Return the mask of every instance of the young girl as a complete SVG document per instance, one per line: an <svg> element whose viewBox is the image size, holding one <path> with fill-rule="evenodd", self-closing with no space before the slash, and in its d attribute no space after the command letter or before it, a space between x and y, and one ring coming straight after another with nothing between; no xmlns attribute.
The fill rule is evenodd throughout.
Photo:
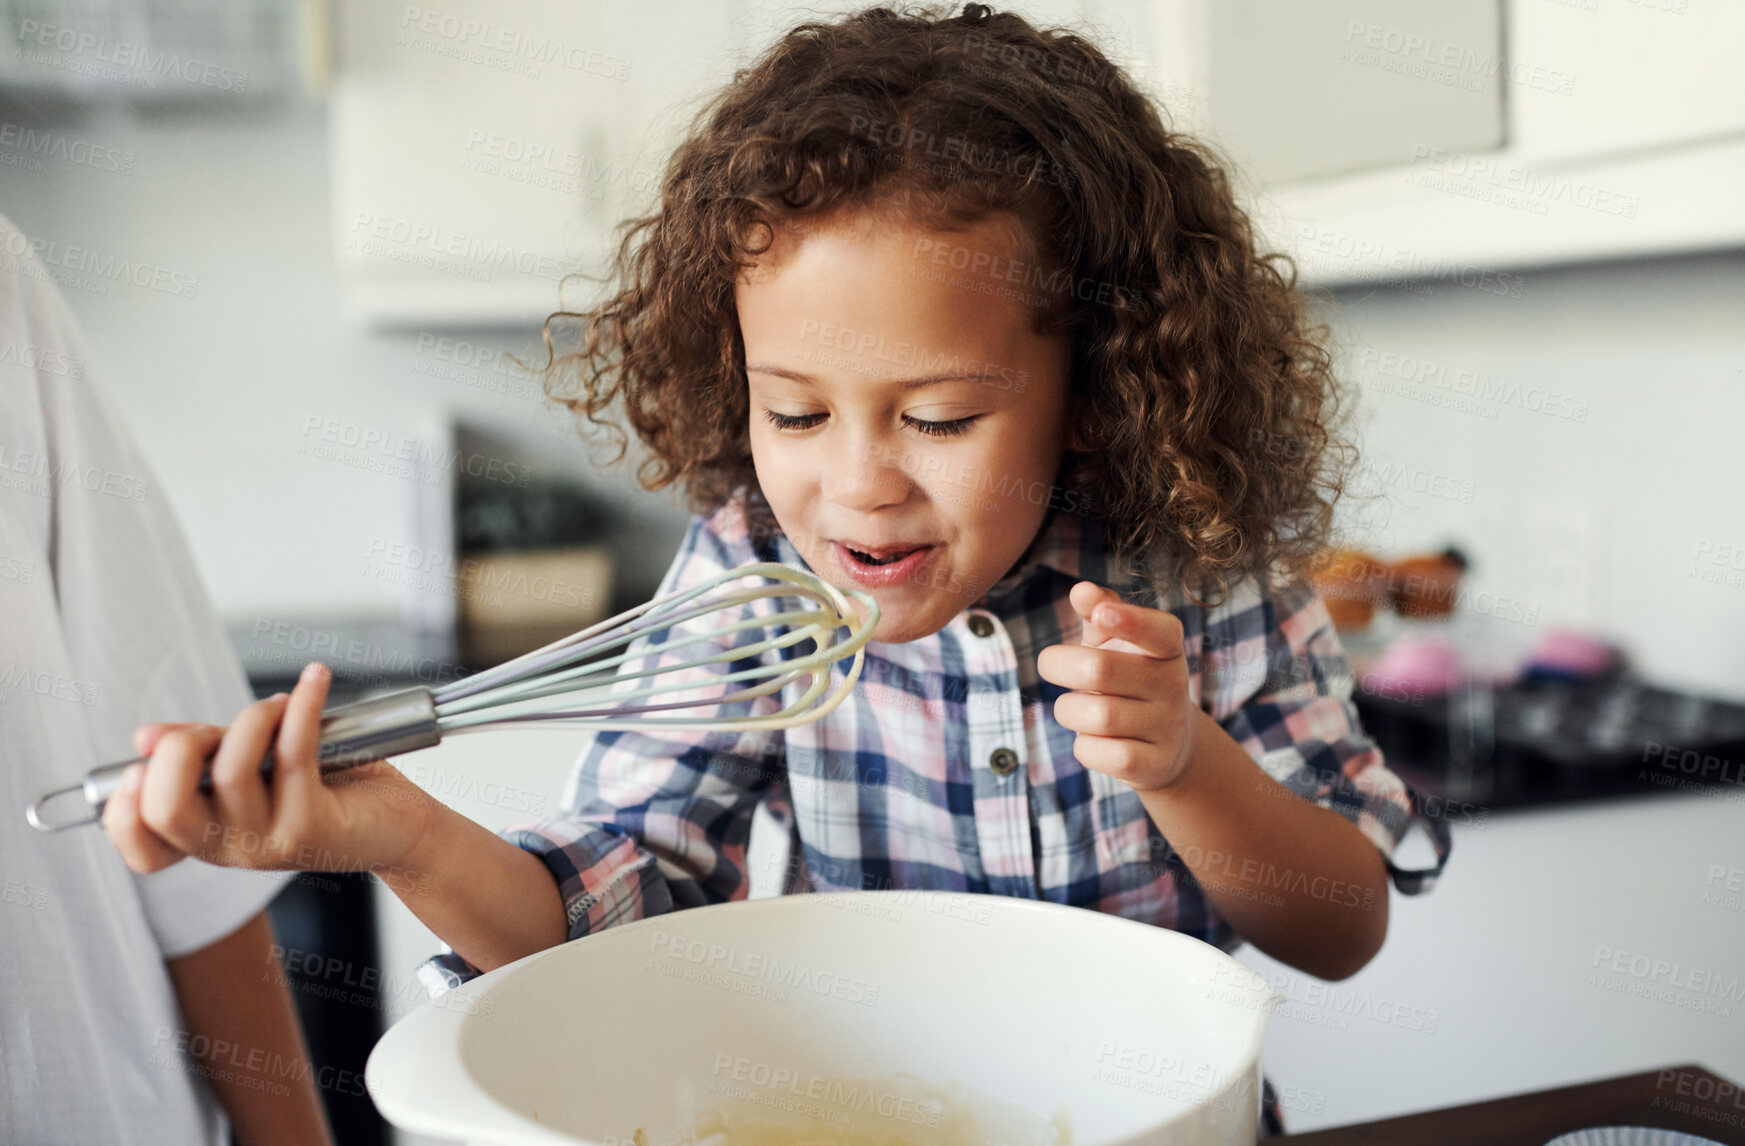
<svg viewBox="0 0 1745 1146"><path fill-rule="evenodd" d="M877 7L836 24L802 24L731 83L669 163L658 213L632 223L618 257L619 292L583 318L579 348L552 361L549 386L594 426L619 405L647 451L645 486L685 485L695 512L662 594L752 560L779 561L873 593L882 610L854 695L823 720L784 732L599 732L579 758L557 817L495 835L428 799L384 761L323 786L313 765L327 670L313 664L292 693L249 706L231 728L148 726L138 741L152 762L108 805L105 826L141 871L194 852L215 863L400 869L420 874L393 886L450 949L420 969L438 990L546 947L651 914L746 897L749 825L760 804L785 825L791 850L782 890L936 889L1048 899L1174 928L1229 950L1244 940L1306 973L1337 980L1365 966L1386 937L1389 885L1417 894L1439 875L1450 843L1358 728L1344 652L1304 570L1325 542L1338 486L1334 381L1289 282L1255 247L1222 172L1089 43L971 3L958 16L899 16ZM1390 857L1414 821L1431 829L1436 867L1406 872ZM215 795L199 796L197 773L215 745ZM270 741L280 761L268 787L254 770ZM732 715L777 711L780 695L739 703Z"/></svg>

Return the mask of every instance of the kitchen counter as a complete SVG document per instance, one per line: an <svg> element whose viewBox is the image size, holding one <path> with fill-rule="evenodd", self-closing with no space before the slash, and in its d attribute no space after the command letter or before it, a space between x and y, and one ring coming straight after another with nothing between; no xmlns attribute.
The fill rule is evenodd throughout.
<svg viewBox="0 0 1745 1146"><path fill-rule="evenodd" d="M1276 1139L1299 1146L1394 1146L1400 1142L1432 1146L1542 1146L1558 1136L1589 1127L1638 1126L1678 1131L1732 1146L1745 1146L1745 1092L1736 1084L1694 1064L1684 1064L1578 1085L1511 1096L1490 1101Z"/></svg>
<svg viewBox="0 0 1745 1146"><path fill-rule="evenodd" d="M1480 811L1453 826L1453 852L1438 885L1421 896L1389 895L1388 937L1376 957L1351 979L1323 983L1246 946L1234 953L1286 999L1268 1021L1262 1062L1280 1092L1285 1128L1292 1133L1360 1123L1694 1061L1729 1079L1745 1078L1745 805L1710 791L1683 791L1642 799L1591 800ZM1408 867L1429 862L1428 842L1414 832L1395 855Z"/></svg>

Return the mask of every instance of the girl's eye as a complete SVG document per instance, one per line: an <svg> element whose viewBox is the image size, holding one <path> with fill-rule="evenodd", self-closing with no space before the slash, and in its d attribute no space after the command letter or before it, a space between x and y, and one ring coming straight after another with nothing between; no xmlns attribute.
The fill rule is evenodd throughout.
<svg viewBox="0 0 1745 1146"><path fill-rule="evenodd" d="M795 416L781 414L771 410L766 410L766 418L780 430L801 430L810 428L825 415L821 414L814 414Z"/></svg>
<svg viewBox="0 0 1745 1146"><path fill-rule="evenodd" d="M928 436L947 437L965 433L982 415L976 415L947 421L925 421L905 416L905 422ZM772 410L765 410L767 421L780 430L799 431L811 428L827 415L817 413L796 416L781 414Z"/></svg>
<svg viewBox="0 0 1745 1146"><path fill-rule="evenodd" d="M931 436L947 437L964 433L979 419L980 415L946 421L932 422L905 417L905 421L922 432Z"/></svg>

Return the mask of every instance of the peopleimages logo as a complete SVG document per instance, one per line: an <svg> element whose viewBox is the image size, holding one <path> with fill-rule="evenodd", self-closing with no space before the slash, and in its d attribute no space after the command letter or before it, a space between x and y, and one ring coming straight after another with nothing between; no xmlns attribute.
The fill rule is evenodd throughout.
<svg viewBox="0 0 1745 1146"><path fill-rule="evenodd" d="M94 706L99 696L100 685L85 682L48 670L12 663L0 669L0 699L4 699L16 690L87 706Z"/></svg>
<svg viewBox="0 0 1745 1146"><path fill-rule="evenodd" d="M135 153L54 132L8 122L0 122L0 147L13 149L36 160L46 158L59 159L76 166L85 166L100 171L131 175L134 169Z"/></svg>
<svg viewBox="0 0 1745 1146"><path fill-rule="evenodd" d="M799 341L808 345L807 359L875 375L895 377L899 368L913 368L923 374L970 380L998 389L1022 394L1028 375L1027 371L962 355L954 351L933 349L905 341L890 344L886 336L807 319L802 322ZM891 370L865 370L858 360L870 357L891 366ZM826 353L830 349L839 350L852 357L831 356Z"/></svg>
<svg viewBox="0 0 1745 1146"><path fill-rule="evenodd" d="M77 460L62 458L51 464L47 452L10 449L0 442L0 488L11 488L41 496L49 494L51 484L65 488L76 484L89 491L141 502L146 500L148 484L139 478L93 467L81 466Z"/></svg>
<svg viewBox="0 0 1745 1146"><path fill-rule="evenodd" d="M1560 202L1577 207L1632 219L1638 215L1641 199L1602 186L1574 181L1564 176L1501 161L1490 155L1474 155L1418 144L1413 147L1411 164L1417 174L1433 173L1449 176L1476 188L1481 185L1500 191L1517 193L1519 199L1513 202L1500 197L1493 200L1512 206L1528 206L1532 213L1545 215L1548 202ZM1482 199L1487 195L1458 192Z"/></svg>
<svg viewBox="0 0 1745 1146"><path fill-rule="evenodd" d="M346 242L346 250L392 260L414 263L488 282L491 270L509 270L559 283L576 269L550 252L520 247L511 242L457 231L444 225L411 220L388 214L361 210L356 212Z"/></svg>
<svg viewBox="0 0 1745 1146"><path fill-rule="evenodd" d="M799 963L788 963L774 956L745 952L698 940L692 940L658 929L651 932L649 952L716 973L742 976L796 991L805 991L867 1006L876 1005L879 985L854 978L812 968Z"/></svg>
<svg viewBox="0 0 1745 1146"><path fill-rule="evenodd" d="M540 64L554 64L575 71L623 81L628 79L632 61L584 44L567 43L545 33L529 33L514 27L454 15L440 10L409 5L404 8L399 42L403 45L468 62L481 63L537 78Z"/></svg>
<svg viewBox="0 0 1745 1146"><path fill-rule="evenodd" d="M41 373L73 380L83 380L85 371L85 362L83 358L58 350L43 348L21 343L16 340L0 341L0 365L16 364Z"/></svg>
<svg viewBox="0 0 1745 1146"><path fill-rule="evenodd" d="M29 252L33 252L44 267L57 269L76 277L71 283L57 278L62 284L87 289L86 282L106 288L104 284L121 282L172 296L193 299L198 293L200 278L163 267L52 240L40 238L29 239L14 231L5 238L3 250L8 255L21 260ZM27 273L21 264L16 270Z"/></svg>
<svg viewBox="0 0 1745 1146"><path fill-rule="evenodd" d="M1736 972L1691 966L1674 960L1614 948L1605 944L1596 944L1590 964L1588 983L1609 990L1704 1013L1730 1018L1733 1013L1731 1005L1745 1001L1745 978Z"/></svg>
<svg viewBox="0 0 1745 1146"><path fill-rule="evenodd" d="M22 47L19 56L29 61L76 71L104 75L101 65L108 65L119 74L107 78L136 82L165 77L220 90L242 92L248 87L249 72L151 47L150 43L134 43L33 19L21 19L18 26L17 41ZM45 49L60 53L60 58L50 55Z"/></svg>
<svg viewBox="0 0 1745 1146"><path fill-rule="evenodd" d="M1305 264L1321 268L1342 269L1353 263L1362 263L1408 276L1451 280L1461 286L1496 295L1518 299L1524 296L1525 281L1522 276L1441 257L1430 256L1377 238L1358 236L1324 226L1305 224L1297 229L1297 255Z"/></svg>
<svg viewBox="0 0 1745 1146"><path fill-rule="evenodd" d="M1533 385L1523 386L1513 381L1417 355L1397 353L1366 344L1359 344L1354 357L1355 367L1371 374L1391 377L1414 386L1432 386L1500 406L1514 406L1525 411L1582 423L1588 420L1591 403Z"/></svg>
<svg viewBox="0 0 1745 1146"><path fill-rule="evenodd" d="M1341 58L1361 65L1379 68L1470 91L1481 91L1485 80L1499 77L1508 82L1564 96L1573 94L1575 74L1512 58L1488 45L1480 49L1428 35L1353 19L1348 22Z"/></svg>
<svg viewBox="0 0 1745 1146"><path fill-rule="evenodd" d="M858 1081L824 1077L776 1064L718 1051L713 1070L715 1076L746 1085L739 1088L717 1084L711 1088L729 1097L746 1099L766 1105L778 1105L767 1100L777 1093L807 1101L798 1111L816 1120L848 1125L845 1110L853 1110L935 1128L940 1126L943 1111L937 1099L918 1099Z"/></svg>

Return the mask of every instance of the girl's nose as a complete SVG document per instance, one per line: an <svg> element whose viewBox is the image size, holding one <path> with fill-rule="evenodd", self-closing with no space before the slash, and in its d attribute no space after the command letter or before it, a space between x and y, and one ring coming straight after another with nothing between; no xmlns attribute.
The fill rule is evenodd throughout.
<svg viewBox="0 0 1745 1146"><path fill-rule="evenodd" d="M904 501L910 495L911 483L899 468L897 447L862 438L845 450L824 459L821 486L825 498L846 508L863 512Z"/></svg>

